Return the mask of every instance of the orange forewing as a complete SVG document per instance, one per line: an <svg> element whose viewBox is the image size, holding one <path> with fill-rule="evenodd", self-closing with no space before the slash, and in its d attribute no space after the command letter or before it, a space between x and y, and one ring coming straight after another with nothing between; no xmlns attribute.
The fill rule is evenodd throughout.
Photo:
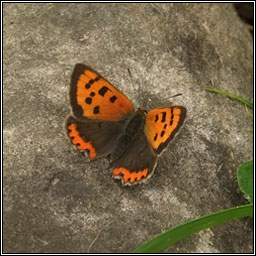
<svg viewBox="0 0 256 256"><path fill-rule="evenodd" d="M146 118L146 122L145 126L144 131L151 145L156 153L160 154L170 141L177 133L183 124L186 114L186 109L181 106L172 106L174 107L161 108L150 110Z"/></svg>
<svg viewBox="0 0 256 256"><path fill-rule="evenodd" d="M128 114L134 111L134 107L128 98L111 84L96 72L90 68L82 64L77 64L75 67L72 75L71 84L70 96L71 100L71 105L75 116L79 118L83 118L118 121L124 118Z"/></svg>

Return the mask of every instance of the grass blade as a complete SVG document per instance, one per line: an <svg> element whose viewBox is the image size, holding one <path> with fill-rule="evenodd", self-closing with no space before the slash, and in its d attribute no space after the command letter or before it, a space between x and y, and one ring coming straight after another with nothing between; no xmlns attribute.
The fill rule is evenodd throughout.
<svg viewBox="0 0 256 256"><path fill-rule="evenodd" d="M160 251L166 248L176 242L189 236L190 235L200 231L217 225L225 222L244 217L248 216L252 216L253 212L253 204L248 204L246 205L240 206L217 212L185 223L181 225L177 226L170 230L154 238L143 245L135 249L132 253L155 253Z"/></svg>
<svg viewBox="0 0 256 256"><path fill-rule="evenodd" d="M226 95L239 101L247 105L248 107L253 108L253 103L241 97L227 91L211 88L205 88L205 90L218 93L225 95Z"/></svg>

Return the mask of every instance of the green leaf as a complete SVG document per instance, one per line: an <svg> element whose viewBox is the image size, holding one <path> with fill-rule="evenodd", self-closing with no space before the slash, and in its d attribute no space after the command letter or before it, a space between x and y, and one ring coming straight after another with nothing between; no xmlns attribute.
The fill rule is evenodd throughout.
<svg viewBox="0 0 256 256"><path fill-rule="evenodd" d="M216 92L221 94L226 95L239 101L247 105L248 107L253 108L253 103L241 97L227 91L211 88L205 88L205 90L213 92Z"/></svg>
<svg viewBox="0 0 256 256"><path fill-rule="evenodd" d="M135 249L132 253L155 253L160 251L166 248L176 242L189 236L190 235L200 231L217 225L225 222L244 217L248 216L252 216L253 212L253 204L248 204L246 205L240 206L217 212L185 223L181 225L177 226L162 234L154 238L143 245Z"/></svg>
<svg viewBox="0 0 256 256"><path fill-rule="evenodd" d="M238 169L237 173L238 183L245 196L246 199L250 201L252 204L253 200L253 162L252 160L250 161L242 163Z"/></svg>

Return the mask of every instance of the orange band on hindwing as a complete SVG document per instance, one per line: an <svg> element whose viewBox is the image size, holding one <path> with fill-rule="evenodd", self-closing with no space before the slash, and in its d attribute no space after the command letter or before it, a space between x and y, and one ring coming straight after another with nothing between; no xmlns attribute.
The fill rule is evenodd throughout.
<svg viewBox="0 0 256 256"><path fill-rule="evenodd" d="M89 152L89 156L90 158L94 158L96 157L96 153L95 149L92 144L93 143L84 141L82 137L80 136L78 130L77 132L77 127L75 123L73 123L68 126L69 133L69 137L71 138L73 144L76 145L79 150L88 150Z"/></svg>
<svg viewBox="0 0 256 256"><path fill-rule="evenodd" d="M117 168L113 170L113 175L115 176L119 176L121 174L123 175L123 179L124 183L127 183L129 181L130 183L134 183L136 181L140 181L144 176L144 178L146 177L148 173L148 169L147 168L138 172L131 172L125 168Z"/></svg>

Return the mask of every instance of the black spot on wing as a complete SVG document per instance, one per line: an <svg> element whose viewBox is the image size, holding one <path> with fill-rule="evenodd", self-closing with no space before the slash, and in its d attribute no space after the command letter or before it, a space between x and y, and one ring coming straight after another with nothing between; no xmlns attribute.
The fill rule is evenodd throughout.
<svg viewBox="0 0 256 256"><path fill-rule="evenodd" d="M110 102L114 103L116 101L117 97L116 96L112 96L109 100L110 100Z"/></svg>
<svg viewBox="0 0 256 256"><path fill-rule="evenodd" d="M101 88L98 92L98 94L104 97L105 93L109 90L108 87L105 86L101 87Z"/></svg>
<svg viewBox="0 0 256 256"><path fill-rule="evenodd" d="M89 89L94 82L94 80L92 79L90 80L89 81L85 86L86 89Z"/></svg>
<svg viewBox="0 0 256 256"><path fill-rule="evenodd" d="M92 102L92 98L91 97L87 97L85 100L86 103L90 105Z"/></svg>
<svg viewBox="0 0 256 256"><path fill-rule="evenodd" d="M90 88L94 82L96 82L100 80L100 77L96 77L95 79L90 79L88 83L86 85L85 83L85 88L87 89L91 89Z"/></svg>
<svg viewBox="0 0 256 256"><path fill-rule="evenodd" d="M173 118L173 111L174 111L172 107L171 109L171 115Z"/></svg>
<svg viewBox="0 0 256 256"><path fill-rule="evenodd" d="M171 126L173 123L174 116L173 112L173 108L171 108L171 114L170 121L169 125Z"/></svg>
<svg viewBox="0 0 256 256"><path fill-rule="evenodd" d="M93 112L95 114L99 114L100 110L100 106L95 106Z"/></svg>
<svg viewBox="0 0 256 256"><path fill-rule="evenodd" d="M165 122L166 120L166 112L162 112L162 118L161 122Z"/></svg>

